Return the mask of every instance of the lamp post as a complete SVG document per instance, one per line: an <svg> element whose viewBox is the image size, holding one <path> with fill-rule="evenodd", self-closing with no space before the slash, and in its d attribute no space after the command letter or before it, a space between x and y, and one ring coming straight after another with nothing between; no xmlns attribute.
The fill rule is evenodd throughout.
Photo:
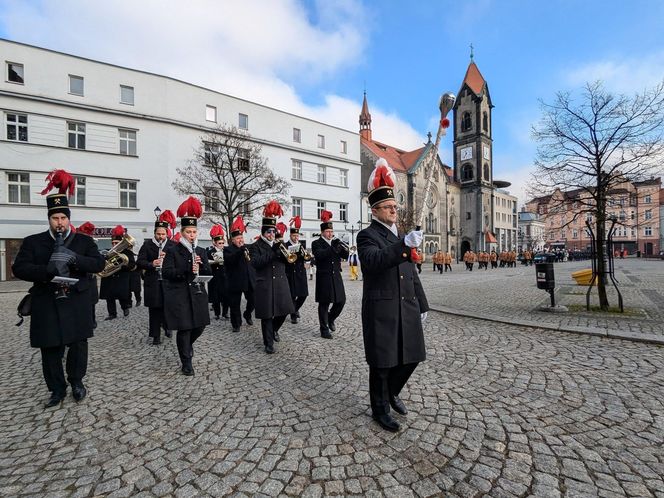
<svg viewBox="0 0 664 498"><path fill-rule="evenodd" d="M357 223L359 227L360 228L356 228L355 224L352 224L349 229L347 223L344 223L344 227L345 231L349 231L350 229L351 235L351 243L350 245L351 247L355 245L354 242L354 235L355 231L357 231L361 230L362 221L358 221Z"/></svg>
<svg viewBox="0 0 664 498"><path fill-rule="evenodd" d="M157 205L154 209L155 218L158 218L161 213L161 210Z"/></svg>

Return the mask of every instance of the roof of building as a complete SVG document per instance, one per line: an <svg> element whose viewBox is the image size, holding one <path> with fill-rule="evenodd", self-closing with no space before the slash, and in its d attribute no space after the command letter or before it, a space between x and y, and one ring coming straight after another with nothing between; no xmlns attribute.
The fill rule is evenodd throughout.
<svg viewBox="0 0 664 498"><path fill-rule="evenodd" d="M534 213L526 211L522 211L518 213L519 221L536 221L539 219L539 215L536 213Z"/></svg>
<svg viewBox="0 0 664 498"><path fill-rule="evenodd" d="M371 122L371 116L369 112L367 99L366 94L366 92L364 92L364 96L363 101L362 108L360 116L360 121L365 120L369 122Z"/></svg>
<svg viewBox="0 0 664 498"><path fill-rule="evenodd" d="M467 84L470 89L477 95L480 95L486 83L476 64L472 60L467 69L462 85Z"/></svg>
<svg viewBox="0 0 664 498"><path fill-rule="evenodd" d="M404 173L408 172L422 154L426 146L417 149L412 151L405 151L375 140L367 140L361 136L361 145L366 146L375 156L385 158L392 169Z"/></svg>
<svg viewBox="0 0 664 498"><path fill-rule="evenodd" d="M637 181L633 182L634 186L638 187L656 185L661 185L661 178L652 178L650 179L641 181Z"/></svg>

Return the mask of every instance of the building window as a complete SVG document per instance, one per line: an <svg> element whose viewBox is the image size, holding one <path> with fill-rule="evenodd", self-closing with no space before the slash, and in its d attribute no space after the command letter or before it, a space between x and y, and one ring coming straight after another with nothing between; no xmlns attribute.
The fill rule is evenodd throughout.
<svg viewBox="0 0 664 498"><path fill-rule="evenodd" d="M397 198L396 198L399 205L403 205L405 201L405 196L402 190L397 193Z"/></svg>
<svg viewBox="0 0 664 498"><path fill-rule="evenodd" d="M636 228L632 227L631 230L631 237L635 237L636 235Z"/></svg>
<svg viewBox="0 0 664 498"><path fill-rule="evenodd" d="M644 198L644 203L646 204L650 204L651 202L651 195L646 195Z"/></svg>
<svg viewBox="0 0 664 498"><path fill-rule="evenodd" d="M325 136L319 134L317 137L317 144L318 148L324 149L325 147Z"/></svg>
<svg viewBox="0 0 664 498"><path fill-rule="evenodd" d="M644 235L649 237L652 236L652 227L648 226L646 227L644 227Z"/></svg>
<svg viewBox="0 0 664 498"><path fill-rule="evenodd" d="M73 95L82 96L84 95L84 78L80 76L69 75L69 93Z"/></svg>
<svg viewBox="0 0 664 498"><path fill-rule="evenodd" d="M205 211L210 212L219 212L219 189L212 188L207 186L204 190L204 195Z"/></svg>
<svg viewBox="0 0 664 498"><path fill-rule="evenodd" d="M322 212L326 209L326 202L324 201L318 201L317 204L317 218L320 219L321 217Z"/></svg>
<svg viewBox="0 0 664 498"><path fill-rule="evenodd" d="M250 153L248 149L238 149L237 154L237 161L238 169L244 171L249 171L250 167Z"/></svg>
<svg viewBox="0 0 664 498"><path fill-rule="evenodd" d="M484 180L486 181L490 181L490 172L489 165L485 163L483 167L484 171L483 170L484 176ZM503 201L505 201L504 199Z"/></svg>
<svg viewBox="0 0 664 498"><path fill-rule="evenodd" d="M488 132L488 114L485 110L483 113L483 130L484 132Z"/></svg>
<svg viewBox="0 0 664 498"><path fill-rule="evenodd" d="M301 130L298 128L293 128L293 142L300 143L301 143Z"/></svg>
<svg viewBox="0 0 664 498"><path fill-rule="evenodd" d="M206 105L206 121L213 122L217 123L217 110L216 106Z"/></svg>
<svg viewBox="0 0 664 498"><path fill-rule="evenodd" d="M7 62L6 65L7 70L6 73L6 81L11 83L24 84L24 68L23 64L15 63L11 62Z"/></svg>
<svg viewBox="0 0 664 498"><path fill-rule="evenodd" d="M239 128L244 130L248 130L248 115L240 113L239 114Z"/></svg>
<svg viewBox="0 0 664 498"><path fill-rule="evenodd" d="M343 222L347 222L347 213L348 205L342 202L339 206L339 220Z"/></svg>
<svg viewBox="0 0 664 498"><path fill-rule="evenodd" d="M326 182L326 167L323 165L318 165L317 178L317 182L320 183L325 184Z"/></svg>
<svg viewBox="0 0 664 498"><path fill-rule="evenodd" d="M221 147L217 144L204 143L204 164L207 166L217 166L218 161L220 156Z"/></svg>
<svg viewBox="0 0 664 498"><path fill-rule="evenodd" d="M472 120L470 112L464 112L462 116L461 129L462 133L470 130L472 126Z"/></svg>
<svg viewBox="0 0 664 498"><path fill-rule="evenodd" d="M573 229L572 232L572 237L573 239L577 239L578 237L578 231L577 229Z"/></svg>
<svg viewBox="0 0 664 498"><path fill-rule="evenodd" d="M347 154L347 142L342 140L341 142L340 140L340 152L343 154Z"/></svg>
<svg viewBox="0 0 664 498"><path fill-rule="evenodd" d="M292 160L292 179L298 180L302 180L302 161L298 160Z"/></svg>
<svg viewBox="0 0 664 498"><path fill-rule="evenodd" d="M86 128L84 123L68 122L68 148L80 149L84 150L86 148L85 143L85 132Z"/></svg>
<svg viewBox="0 0 664 498"><path fill-rule="evenodd" d="M302 217L302 199L296 198L292 198L292 215L293 217L298 216Z"/></svg>
<svg viewBox="0 0 664 498"><path fill-rule="evenodd" d="M473 178L473 169L472 164L468 163L467 163L462 166L462 176L461 180L464 181L471 181Z"/></svg>
<svg viewBox="0 0 664 498"><path fill-rule="evenodd" d="M348 187L348 171L343 169L340 170L340 185L344 187Z"/></svg>
<svg viewBox="0 0 664 498"><path fill-rule="evenodd" d="M119 181L120 195L120 208L137 208L137 182L133 181Z"/></svg>
<svg viewBox="0 0 664 498"><path fill-rule="evenodd" d="M79 206L86 206L86 178L81 176L74 176L76 184L74 193L70 201L71 204Z"/></svg>
<svg viewBox="0 0 664 498"><path fill-rule="evenodd" d="M130 86L120 85L120 102L124 104L134 105L134 88Z"/></svg>
<svg viewBox="0 0 664 498"><path fill-rule="evenodd" d="M29 177L29 173L7 173L8 195L7 202L13 204L30 204Z"/></svg>
<svg viewBox="0 0 664 498"><path fill-rule="evenodd" d="M466 220L470 220L472 216L471 217L471 212L466 212Z"/></svg>
<svg viewBox="0 0 664 498"><path fill-rule="evenodd" d="M136 131L130 130L119 129L120 155L129 155L133 156L137 155L137 138Z"/></svg>
<svg viewBox="0 0 664 498"><path fill-rule="evenodd" d="M28 119L27 115L19 114L8 114L6 116L6 128L7 140L28 142Z"/></svg>
<svg viewBox="0 0 664 498"><path fill-rule="evenodd" d="M644 216L645 220L651 220L652 218L652 210L647 210L644 212Z"/></svg>

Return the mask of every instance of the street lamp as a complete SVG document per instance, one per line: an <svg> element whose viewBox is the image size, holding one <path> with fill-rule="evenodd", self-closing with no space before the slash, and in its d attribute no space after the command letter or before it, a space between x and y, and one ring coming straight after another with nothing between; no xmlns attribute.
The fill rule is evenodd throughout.
<svg viewBox="0 0 664 498"><path fill-rule="evenodd" d="M161 213L161 210L157 205L154 209L155 218L158 218Z"/></svg>
<svg viewBox="0 0 664 498"><path fill-rule="evenodd" d="M357 222L359 228L356 228L355 224L352 224L349 229L347 223L344 223L344 227L345 231L350 231L351 233L351 243L350 245L351 247L355 245L354 242L354 235L355 231L357 231L361 230L362 223L361 220Z"/></svg>

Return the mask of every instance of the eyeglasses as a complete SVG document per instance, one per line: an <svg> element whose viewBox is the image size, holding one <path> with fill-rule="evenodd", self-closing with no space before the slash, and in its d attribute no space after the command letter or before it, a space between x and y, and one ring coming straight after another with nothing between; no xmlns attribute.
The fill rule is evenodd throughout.
<svg viewBox="0 0 664 498"><path fill-rule="evenodd" d="M264 231L267 233L272 233L272 234L276 233L276 230L274 229L268 229Z"/></svg>
<svg viewBox="0 0 664 498"><path fill-rule="evenodd" d="M382 209L386 210L395 211L397 210L397 205L389 205L385 206L379 206L375 209Z"/></svg>

